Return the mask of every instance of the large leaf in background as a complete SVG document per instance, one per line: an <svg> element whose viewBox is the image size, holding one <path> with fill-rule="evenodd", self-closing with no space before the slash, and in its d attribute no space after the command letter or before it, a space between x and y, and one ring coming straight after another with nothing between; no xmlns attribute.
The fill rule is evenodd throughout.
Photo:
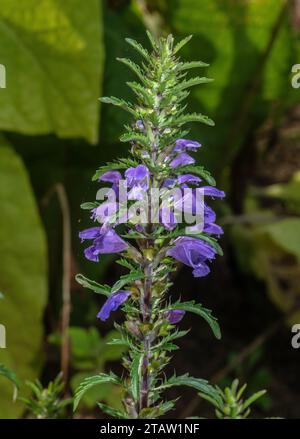
<svg viewBox="0 0 300 439"><path fill-rule="evenodd" d="M267 232L278 246L282 247L286 252L293 254L297 257L298 261L300 261L300 218L295 217L293 218L287 218L280 221L275 222L264 227L263 230Z"/></svg>
<svg viewBox="0 0 300 439"><path fill-rule="evenodd" d="M0 322L6 326L7 349L0 349L0 362L15 372L20 380L37 378L42 359L41 346L43 333L42 320L47 294L47 280L46 247L44 234L31 189L30 183L22 162L12 149L3 145L3 140L0 145L0 203L1 207L0 226L0 289L5 295L0 305ZM0 418L15 417L21 413L22 407L12 401L12 393L11 384L1 377L0 408Z"/></svg>
<svg viewBox="0 0 300 439"><path fill-rule="evenodd" d="M123 6L117 2L113 8L113 2L104 2L104 37L106 52L110 55L106 57L103 87L104 96L109 96L113 95L128 100L136 99L126 83L126 81L136 80L134 74L125 66L116 60L117 57L128 57L137 62L141 61L141 58L133 48L126 43L125 38L128 37L135 39L149 47L149 42L146 36L144 23L134 7L134 2L126 2L126 6ZM122 154L127 154L128 144L122 144L119 140L120 135L124 133L124 125L129 118L126 112L119 108L116 108L111 105L102 105L102 125L101 136L105 144L119 143L115 150L115 154L111 156L114 150L105 151L105 161L115 156L122 156Z"/></svg>
<svg viewBox="0 0 300 439"><path fill-rule="evenodd" d="M0 12L0 62L6 66L7 88L1 90L0 129L8 130L30 135L54 133L62 137L83 137L92 143L97 141L100 87L100 81L102 74L103 50L102 44L100 0L91 0L84 2L77 0L67 0L60 2L56 0L28 0L21 2L17 0L2 0Z"/></svg>
<svg viewBox="0 0 300 439"><path fill-rule="evenodd" d="M285 34L276 32L285 21L280 19L285 0L256 0L252 1L212 0L177 0L170 2L163 0L148 0L151 5L161 10L166 22L177 37L182 37L188 34L194 34L192 41L182 51L182 55L189 59L199 59L211 64L206 73L201 70L205 76L215 78L214 82L208 85L196 87L191 96L191 112L196 109L213 118L216 123L216 129L200 126L193 127L193 135L206 146L201 152L201 160L212 170L222 170L235 154L239 145L247 136L250 129L261 123L268 114L264 99L278 97L278 87L282 85L277 75L272 75L271 66L268 70L268 86L262 99L261 88L264 82L264 68L267 64L279 37L286 41ZM288 60L291 47L286 44L278 44L277 49L284 48L286 54L282 57L284 64L280 71L289 70ZM280 56L278 53L275 57L277 61ZM222 160L220 160L220 151L222 151ZM259 97L261 104L256 103Z"/></svg>

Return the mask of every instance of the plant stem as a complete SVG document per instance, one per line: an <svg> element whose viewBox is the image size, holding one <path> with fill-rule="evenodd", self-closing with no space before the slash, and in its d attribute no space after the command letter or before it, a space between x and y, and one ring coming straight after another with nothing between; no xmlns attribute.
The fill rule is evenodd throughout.
<svg viewBox="0 0 300 439"><path fill-rule="evenodd" d="M143 340L144 346L144 351L141 369L140 392L140 411L146 408L148 408L149 404L150 376L149 378L149 359L150 355L151 343L150 334L146 333ZM144 288L141 306L142 310L143 323L146 324L150 323L151 319L151 300L152 278L152 263L148 261L145 264L145 270L144 268L145 275Z"/></svg>

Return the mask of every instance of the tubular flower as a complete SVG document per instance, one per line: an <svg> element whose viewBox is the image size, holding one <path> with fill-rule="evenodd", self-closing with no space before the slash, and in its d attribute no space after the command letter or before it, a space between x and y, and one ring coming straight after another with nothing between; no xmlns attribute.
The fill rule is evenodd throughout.
<svg viewBox="0 0 300 439"><path fill-rule="evenodd" d="M167 255L170 256L186 265L187 265L193 268L193 273L194 277L201 277L205 276L211 271L205 262L214 258L215 258L216 252L209 244L200 239L191 237L180 237L175 240L173 247L167 251Z"/></svg>
<svg viewBox="0 0 300 439"><path fill-rule="evenodd" d="M128 248L128 244L123 240L119 236L113 229L110 229L103 231L102 227L94 227L89 229L83 230L79 235L82 240L93 240L93 244L89 247L84 250L85 257L89 260L95 262L99 262L99 255L101 254L118 253L122 252Z"/></svg>
<svg viewBox="0 0 300 439"><path fill-rule="evenodd" d="M107 320L109 317L111 312L112 312L118 309L128 298L130 294L128 291L120 290L117 292L112 294L106 301L97 315L97 318L101 319L103 321Z"/></svg>

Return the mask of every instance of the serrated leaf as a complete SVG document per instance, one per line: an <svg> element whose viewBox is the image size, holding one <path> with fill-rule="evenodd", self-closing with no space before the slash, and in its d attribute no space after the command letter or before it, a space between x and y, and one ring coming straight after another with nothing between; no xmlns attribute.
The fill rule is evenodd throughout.
<svg viewBox="0 0 300 439"><path fill-rule="evenodd" d="M132 395L135 401L138 401L139 397L140 381L140 372L143 358L143 354L139 353L137 353L134 357L131 364L130 374L131 378L131 389Z"/></svg>
<svg viewBox="0 0 300 439"><path fill-rule="evenodd" d="M136 118L137 114L133 107L131 103L125 101L125 100L114 97L102 97L98 99L103 103L111 104L115 106L119 107L126 111L130 113L134 116L135 116Z"/></svg>
<svg viewBox="0 0 300 439"><path fill-rule="evenodd" d="M149 54L147 50L139 43L135 40L130 38L125 38L125 41L130 45L138 52L147 60L149 60Z"/></svg>
<svg viewBox="0 0 300 439"><path fill-rule="evenodd" d="M127 260L123 258L120 259L115 262L122 266L129 269L130 270L136 270L136 266L135 266L130 262Z"/></svg>
<svg viewBox="0 0 300 439"><path fill-rule="evenodd" d="M170 310L178 309L186 311L191 312L200 316L208 323L214 334L217 339L221 339L221 334L219 325L217 320L214 316L213 318L211 311L205 308L200 304L196 304L195 301L183 302L178 301L175 303L170 305L165 309Z"/></svg>
<svg viewBox="0 0 300 439"><path fill-rule="evenodd" d="M174 169L173 172L177 174L190 173L196 174L197 175L201 177L206 181L212 186L216 186L216 182L215 179L211 176L210 172L206 170L203 166L195 165L185 165L183 166L179 166Z"/></svg>
<svg viewBox="0 0 300 439"><path fill-rule="evenodd" d="M189 330L185 330L179 331L177 330L171 334L164 337L159 343L152 347L152 350L155 351L160 350L164 350L165 346L165 344L167 344L171 341L178 339L186 335L191 331Z"/></svg>
<svg viewBox="0 0 300 439"><path fill-rule="evenodd" d="M118 61L124 64L130 68L138 77L143 83L145 82L145 78L143 74L142 69L135 63L131 60L126 58L117 58Z"/></svg>
<svg viewBox="0 0 300 439"><path fill-rule="evenodd" d="M204 84L208 83L213 82L213 79L208 78L204 77L197 77L182 81L172 90L171 88L171 92L174 93L175 93L178 91L182 91L193 86Z"/></svg>
<svg viewBox="0 0 300 439"><path fill-rule="evenodd" d="M181 116L173 121L172 122L172 126L181 126L186 123L193 122L200 122L207 125L211 126L215 125L214 121L208 117L202 114L194 113L190 113L192 114L186 114Z"/></svg>
<svg viewBox="0 0 300 439"><path fill-rule="evenodd" d="M221 404L222 401L218 392L213 386L209 384L207 380L192 377L187 374L179 376L174 375L159 387L159 389L169 388L175 386L186 386L191 387L204 394L209 396Z"/></svg>
<svg viewBox="0 0 300 439"><path fill-rule="evenodd" d="M109 162L105 165L99 168L94 175L92 179L92 181L96 181L97 180L106 172L112 170L119 170L126 169L129 167L134 167L138 165L139 164L135 159L127 158L121 158L111 162Z"/></svg>
<svg viewBox="0 0 300 439"><path fill-rule="evenodd" d="M126 83L139 98L148 105L153 105L153 98L152 96L147 90L144 86L139 83L135 82L126 82Z"/></svg>
<svg viewBox="0 0 300 439"><path fill-rule="evenodd" d="M117 419L128 419L128 415L125 412L118 410L103 403L97 403L98 407L105 413Z"/></svg>
<svg viewBox="0 0 300 439"><path fill-rule="evenodd" d="M111 288L111 293L114 293L118 291L123 287L128 284L137 280L143 279L144 278L144 274L142 270L138 270L125 275L121 276L120 280L115 283Z"/></svg>
<svg viewBox="0 0 300 439"><path fill-rule="evenodd" d="M120 386L121 382L120 379L116 375L111 372L112 373L108 374L101 373L98 375L86 378L82 382L76 390L75 393L74 397L73 410L75 411L81 399L85 393L86 392L91 388L97 385L102 384L110 383L113 384L119 384Z"/></svg>
<svg viewBox="0 0 300 439"><path fill-rule="evenodd" d="M78 283L84 287L89 289L98 294L101 294L107 297L111 295L111 290L109 286L100 284L95 281L89 279L83 275L82 274L78 274L74 277Z"/></svg>
<svg viewBox="0 0 300 439"><path fill-rule="evenodd" d="M191 40L192 36L193 35L190 35L186 37L176 44L174 48L173 53L175 54L184 46Z"/></svg>
<svg viewBox="0 0 300 439"><path fill-rule="evenodd" d="M210 65L206 63L201 61L193 61L191 62L187 62L179 63L176 68L177 71L181 71L190 69L194 68L198 68L207 67Z"/></svg>
<svg viewBox="0 0 300 439"><path fill-rule="evenodd" d="M125 134L121 135L120 140L122 142L135 142L145 147L147 147L149 146L149 142L148 137L140 133L137 133L133 131L130 132L124 133Z"/></svg>
<svg viewBox="0 0 300 439"><path fill-rule="evenodd" d="M151 33L147 30L146 29L146 33L151 44L153 49L156 51L158 47L156 42L154 38Z"/></svg>

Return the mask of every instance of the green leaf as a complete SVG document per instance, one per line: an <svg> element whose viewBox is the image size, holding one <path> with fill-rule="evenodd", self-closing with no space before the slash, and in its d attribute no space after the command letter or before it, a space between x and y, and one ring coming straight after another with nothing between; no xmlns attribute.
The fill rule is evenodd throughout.
<svg viewBox="0 0 300 439"><path fill-rule="evenodd" d="M117 58L118 61L124 64L130 68L138 77L143 83L145 82L145 78L141 69L138 65L131 60L126 58Z"/></svg>
<svg viewBox="0 0 300 439"><path fill-rule="evenodd" d="M15 373L11 370L6 367L2 364L0 364L0 376L2 376L6 378L13 383L16 387L17 388L19 388L19 382L17 377Z"/></svg>
<svg viewBox="0 0 300 439"><path fill-rule="evenodd" d="M102 17L101 4L98 0L91 0L84 4L79 0L60 2L53 0L44 0L38 4L35 0L20 2L16 0L7 0L1 3L0 18L0 59L7 69L7 87L1 91L0 129L17 132L28 135L38 135L54 133L61 137L82 137L95 144L98 138L99 108L96 98L100 95L100 87L103 69Z"/></svg>
<svg viewBox="0 0 300 439"><path fill-rule="evenodd" d="M136 160L129 158L122 158L116 160L112 162L109 162L105 165L99 168L94 175L92 179L94 181L98 180L105 172L112 170L117 170L126 169L129 167L133 167L138 165L138 163Z"/></svg>
<svg viewBox="0 0 300 439"><path fill-rule="evenodd" d="M245 410L257 400L262 397L262 396L266 394L266 390L262 390L255 393L251 396L244 402L242 406L243 410Z"/></svg>
<svg viewBox="0 0 300 439"><path fill-rule="evenodd" d="M113 418L122 419L128 419L128 415L123 411L118 410L103 403L97 403L98 407L105 413L113 417Z"/></svg>
<svg viewBox="0 0 300 439"><path fill-rule="evenodd" d="M98 294L101 294L107 297L111 295L111 290L109 286L107 285L102 285L100 284L95 281L88 279L88 278L81 274L76 274L75 278L78 283L84 287L89 289Z"/></svg>
<svg viewBox="0 0 300 439"><path fill-rule="evenodd" d="M137 133L133 131L129 132L128 132L120 136L120 141L123 142L135 142L141 145L147 147L145 148L149 147L149 142L147 136L144 135L140 133Z"/></svg>
<svg viewBox="0 0 300 439"><path fill-rule="evenodd" d="M90 210L98 207L99 205L99 203L95 202L85 202L80 205L81 209L86 210Z"/></svg>
<svg viewBox="0 0 300 439"><path fill-rule="evenodd" d="M130 262L126 259L124 258L122 258L118 260L115 262L122 266L130 270L135 270L136 268L136 266L135 266Z"/></svg>
<svg viewBox="0 0 300 439"><path fill-rule="evenodd" d="M5 300L1 301L0 310L0 322L5 325L8 340L6 349L0 349L0 362L15 372L21 381L36 378L40 371L43 359L42 349L43 337L43 319L47 298L47 255L45 235L31 187L29 177L19 156L0 139L0 203L1 207L0 230L0 290L5 292ZM11 404L11 386L8 382L1 383L0 406L1 417L18 417L25 408L19 404Z"/></svg>
<svg viewBox="0 0 300 439"><path fill-rule="evenodd" d="M111 288L111 293L114 293L118 291L123 287L128 284L133 282L144 278L144 274L142 270L137 270L139 271L134 271L128 274L121 276L120 280L115 283Z"/></svg>
<svg viewBox="0 0 300 439"><path fill-rule="evenodd" d="M171 334L166 336L158 343L152 347L152 350L155 351L159 350L163 350L165 349L165 345L167 345L172 341L182 337L186 335L191 331L189 330L181 330L183 331L176 330Z"/></svg>
<svg viewBox="0 0 300 439"><path fill-rule="evenodd" d="M181 71L190 69L194 68L198 68L207 67L210 65L206 63L201 61L193 61L191 62L187 62L179 63L176 68L177 71Z"/></svg>
<svg viewBox="0 0 300 439"><path fill-rule="evenodd" d="M139 98L147 105L153 105L154 101L153 97L149 91L144 86L139 83L135 82L126 82L126 83Z"/></svg>
<svg viewBox="0 0 300 439"><path fill-rule="evenodd" d="M274 242L288 252L294 254L300 262L300 218L288 218L273 223L263 227L261 229L269 234Z"/></svg>
<svg viewBox="0 0 300 439"><path fill-rule="evenodd" d="M74 404L73 406L74 412L78 406L79 403L85 393L91 388L97 385L102 384L110 383L115 384L121 384L120 380L116 375L111 372L112 373L108 374L101 373L98 375L86 378L82 382L76 390L74 398Z"/></svg>
<svg viewBox="0 0 300 439"><path fill-rule="evenodd" d="M140 371L142 363L143 358L143 354L139 353L137 353L134 357L132 361L130 373L131 379L131 389L132 395L135 401L138 401L139 397L140 379Z"/></svg>
<svg viewBox="0 0 300 439"><path fill-rule="evenodd" d="M156 51L158 48L157 44L154 38L151 33L151 31L150 33L147 29L146 32L146 33L151 44L153 49Z"/></svg>
<svg viewBox="0 0 300 439"><path fill-rule="evenodd" d="M178 301L175 303L170 305L165 309L169 310L176 309L180 309L186 311L191 312L200 316L208 323L214 334L217 339L221 339L221 335L220 328L218 322L216 318L212 316L211 311L205 308L200 304L196 304L195 301L183 302Z"/></svg>
<svg viewBox="0 0 300 439"><path fill-rule="evenodd" d="M135 40L130 38L125 38L125 41L130 45L138 52L147 60L149 60L149 54L147 50L139 43Z"/></svg>
<svg viewBox="0 0 300 439"><path fill-rule="evenodd" d="M216 251L220 256L223 256L223 251L221 247L216 239L203 233L199 234L200 235L193 234L193 236L198 237L198 238L203 240L210 244Z"/></svg>
<svg viewBox="0 0 300 439"><path fill-rule="evenodd" d="M186 123L193 122L200 122L207 125L212 126L216 125L215 124L213 120L212 120L208 117L202 114L194 113L190 113L192 114L186 114L179 117L173 121L172 120L172 125L175 126L181 126Z"/></svg>
<svg viewBox="0 0 300 439"><path fill-rule="evenodd" d="M174 48L173 53L175 54L183 47L192 39L192 35L190 35L186 37L176 44Z"/></svg>
<svg viewBox="0 0 300 439"><path fill-rule="evenodd" d="M186 173L192 173L197 175L201 177L208 182L211 186L215 186L216 185L216 181L215 180L211 175L203 166L191 165L185 165L183 166L179 166L173 170L174 174L175 172L179 174Z"/></svg>
<svg viewBox="0 0 300 439"><path fill-rule="evenodd" d="M137 115L131 103L125 101L125 100L114 97L103 97L99 98L102 103L113 104L111 105L117 106L130 113L134 116L138 116Z"/></svg>
<svg viewBox="0 0 300 439"><path fill-rule="evenodd" d="M213 79L208 78L204 77L197 77L182 81L181 81L178 86L176 86L173 90L171 89L172 94L174 92L185 90L187 88L198 85L213 82Z"/></svg>
<svg viewBox="0 0 300 439"><path fill-rule="evenodd" d="M192 377L187 374L179 376L174 375L159 387L159 389L163 389L175 386L186 386L191 387L204 394L210 397L221 404L222 402L219 394L213 386L209 384L207 380Z"/></svg>

